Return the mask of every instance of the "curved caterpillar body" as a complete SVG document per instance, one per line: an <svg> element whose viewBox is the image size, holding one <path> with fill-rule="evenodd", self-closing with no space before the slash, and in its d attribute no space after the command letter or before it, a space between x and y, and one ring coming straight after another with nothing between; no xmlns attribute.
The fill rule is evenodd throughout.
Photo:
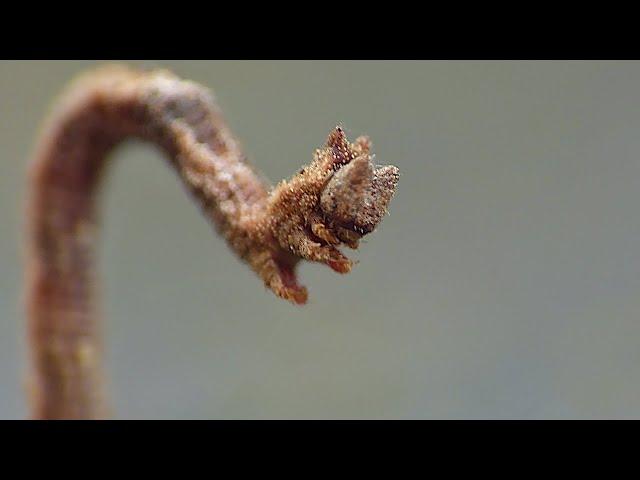
<svg viewBox="0 0 640 480"><path fill-rule="evenodd" d="M326 264L339 273L349 272L353 263L337 249L342 244L356 249L360 237L374 230L383 217L398 182L398 168L391 166L376 168L371 162L369 139L362 137L350 144L340 126L332 131L324 147L315 151L313 161L294 176L272 188L248 164L238 142L225 123L211 93L206 88L163 71L142 72L120 67L102 68L78 78L58 102L41 135L31 168L29 191L27 271L28 281L26 294L31 361L31 410L33 418L101 418L107 414L103 394L100 323L96 303L96 278L94 252L98 234L97 195L112 148L127 138L139 138L160 146L182 182L232 250L254 270L268 288L278 296L300 305L307 301L307 290L297 282L295 266L302 259Z"/></svg>

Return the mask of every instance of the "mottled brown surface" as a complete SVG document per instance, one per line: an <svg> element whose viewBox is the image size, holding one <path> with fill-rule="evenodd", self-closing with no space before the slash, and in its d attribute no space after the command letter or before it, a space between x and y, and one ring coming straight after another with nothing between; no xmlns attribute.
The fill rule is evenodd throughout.
<svg viewBox="0 0 640 480"><path fill-rule="evenodd" d="M109 150L126 138L137 137L159 145L205 213L236 254L246 261L276 295L298 304L307 302L307 290L296 281L295 266L301 259L324 263L339 273L347 273L353 264L336 247L343 243L355 249L361 236L372 231L382 218L397 183L398 173L395 167L376 168L371 164L369 140L363 137L350 144L339 126L331 133L325 147L315 152L313 162L271 190L247 163L239 145L227 127L209 91L199 85L179 79L166 71L141 72L115 67L95 71L76 80L58 104L43 131L32 168L29 210L28 277L27 302L33 373L31 380L32 415L36 418L98 418L106 416L101 358L100 325L96 302L97 289L93 258L97 239L97 193Z"/></svg>

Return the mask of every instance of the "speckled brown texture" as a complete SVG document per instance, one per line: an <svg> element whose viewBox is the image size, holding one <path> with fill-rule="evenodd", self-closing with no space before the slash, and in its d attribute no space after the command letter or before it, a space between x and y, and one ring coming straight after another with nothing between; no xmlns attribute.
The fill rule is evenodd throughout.
<svg viewBox="0 0 640 480"><path fill-rule="evenodd" d="M294 268L301 259L324 263L339 273L349 272L353 263L336 248L342 243L356 249L360 237L372 231L381 220L397 184L398 172L395 167L374 168L369 154L370 143L364 136L349 144L340 126L330 133L325 147L315 151L313 162L291 178L271 189L247 162L235 137L230 133L210 92L202 86L178 78L166 71L142 72L120 67L109 67L78 77L58 103L41 134L31 171L29 195L28 268L27 304L31 353L31 410L33 418L100 418L106 416L101 358L100 317L96 303L97 281L94 265L94 249L98 240L97 195L109 151L122 140L135 136L160 146L188 189L234 252L245 261L277 296L301 305L307 301L307 289L298 284Z"/></svg>

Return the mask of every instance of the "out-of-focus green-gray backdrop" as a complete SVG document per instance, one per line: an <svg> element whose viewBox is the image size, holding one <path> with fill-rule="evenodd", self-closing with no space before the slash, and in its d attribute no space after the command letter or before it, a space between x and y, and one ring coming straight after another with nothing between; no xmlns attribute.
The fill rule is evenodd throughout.
<svg viewBox="0 0 640 480"><path fill-rule="evenodd" d="M640 418L640 63L610 62L128 62L146 66L162 66L213 88L232 128L241 139L252 161L274 181L291 174L307 161L335 124L341 121L351 136L370 134L378 162L398 165L402 175L388 218L354 256L361 261L349 276L340 276L321 266L305 264L300 273L311 294L309 305L300 309L274 297L213 233L155 149L131 143L117 150L103 201L104 228L101 252L111 399L117 418ZM0 418L26 417L23 381L27 359L21 303L23 202L25 197L25 168L37 128L56 94L76 74L99 63L85 62L0 62Z"/></svg>

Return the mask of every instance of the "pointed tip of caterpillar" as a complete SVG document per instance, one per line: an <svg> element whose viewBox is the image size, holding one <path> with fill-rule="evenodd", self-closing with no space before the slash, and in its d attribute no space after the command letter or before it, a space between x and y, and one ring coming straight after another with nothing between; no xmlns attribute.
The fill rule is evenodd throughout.
<svg viewBox="0 0 640 480"><path fill-rule="evenodd" d="M361 238L373 231L382 220L398 183L399 169L391 165L381 166L375 165L371 153L371 140L366 136L359 136L353 143L349 142L342 125L338 125L329 133L325 147L315 150L314 163L301 169L290 181L281 182L271 194L269 231L279 248L296 258L324 264L336 272L343 274L351 272L354 262L343 255L337 248L341 245L354 249L358 248ZM269 287L279 296L299 305L305 304L308 297L306 289L298 285L291 265L278 256L279 273Z"/></svg>

